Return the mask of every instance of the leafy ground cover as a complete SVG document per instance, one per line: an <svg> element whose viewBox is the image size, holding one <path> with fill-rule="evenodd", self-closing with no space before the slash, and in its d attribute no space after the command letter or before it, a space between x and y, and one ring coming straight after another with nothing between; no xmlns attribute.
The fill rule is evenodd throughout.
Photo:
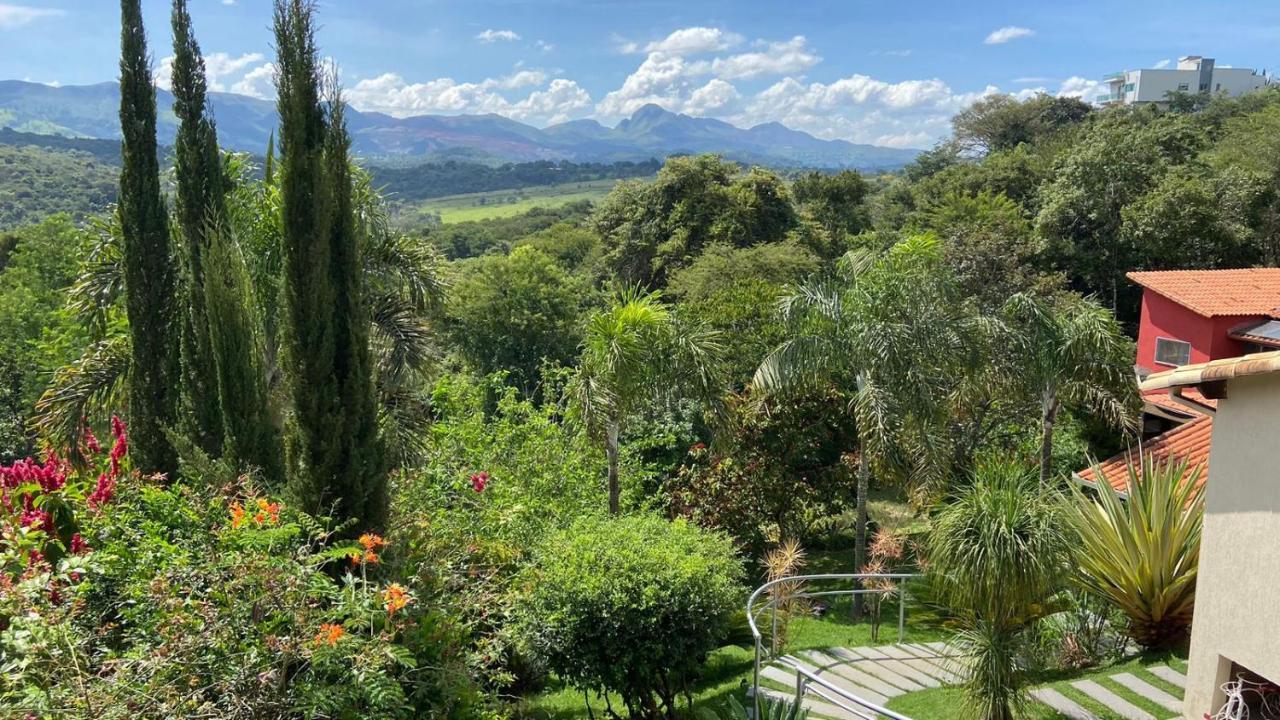
<svg viewBox="0 0 1280 720"><path fill-rule="evenodd" d="M402 211L411 221L435 215L445 224L514 216L536 207L553 208L584 200L597 201L605 197L618 181L613 179L595 181L577 182L520 189L512 189L447 196L424 201Z"/></svg>

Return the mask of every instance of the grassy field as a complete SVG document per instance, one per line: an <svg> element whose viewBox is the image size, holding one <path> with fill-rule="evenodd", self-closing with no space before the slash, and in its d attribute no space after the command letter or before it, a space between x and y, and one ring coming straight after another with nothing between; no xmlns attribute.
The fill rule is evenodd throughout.
<svg viewBox="0 0 1280 720"><path fill-rule="evenodd" d="M408 220L420 219L437 214L445 224L512 216L537 207L556 207L583 200L597 201L605 196L619 180L604 180L580 182L449 196L426 200L402 211Z"/></svg>

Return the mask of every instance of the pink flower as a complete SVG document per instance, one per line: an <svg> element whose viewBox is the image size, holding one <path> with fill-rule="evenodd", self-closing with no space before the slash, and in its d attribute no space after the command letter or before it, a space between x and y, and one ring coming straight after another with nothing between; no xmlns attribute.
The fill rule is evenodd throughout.
<svg viewBox="0 0 1280 720"><path fill-rule="evenodd" d="M71 538L70 543L70 552L75 555L80 555L92 551L92 548L87 544L79 533L74 533Z"/></svg>
<svg viewBox="0 0 1280 720"><path fill-rule="evenodd" d="M470 480L473 490L477 493L482 493L485 489L490 478L489 473L483 471L478 473L471 475Z"/></svg>
<svg viewBox="0 0 1280 720"><path fill-rule="evenodd" d="M86 448L93 454L100 454L102 450L98 440L90 427L85 425L84 440Z"/></svg>
<svg viewBox="0 0 1280 720"><path fill-rule="evenodd" d="M94 491L86 498L86 502L89 507L93 509L98 509L103 505L109 503L113 497L116 486L116 480L114 474L102 473L99 477Z"/></svg>

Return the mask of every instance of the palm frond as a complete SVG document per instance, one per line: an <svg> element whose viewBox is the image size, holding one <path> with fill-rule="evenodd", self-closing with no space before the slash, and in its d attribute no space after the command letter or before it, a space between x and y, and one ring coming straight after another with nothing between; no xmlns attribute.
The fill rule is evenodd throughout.
<svg viewBox="0 0 1280 720"><path fill-rule="evenodd" d="M84 462L80 446L88 418L102 416L110 412L122 410L124 390L130 363L129 339L123 335L108 338L89 345L81 357L71 364L56 371L50 384L36 404L35 428L42 439L64 457L76 463Z"/></svg>

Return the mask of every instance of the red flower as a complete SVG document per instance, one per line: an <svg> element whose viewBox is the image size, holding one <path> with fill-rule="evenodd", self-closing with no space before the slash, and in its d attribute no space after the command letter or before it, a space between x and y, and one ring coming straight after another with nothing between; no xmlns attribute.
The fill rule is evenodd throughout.
<svg viewBox="0 0 1280 720"><path fill-rule="evenodd" d="M79 533L74 533L71 538L70 545L70 552L74 555L80 555L92 551L92 548L87 544Z"/></svg>
<svg viewBox="0 0 1280 720"><path fill-rule="evenodd" d="M110 502L114 495L116 484L115 473L102 473L99 477L94 491L90 494L86 500L87 505L93 509L98 509L102 506Z"/></svg>
<svg viewBox="0 0 1280 720"><path fill-rule="evenodd" d="M86 448L93 454L100 454L102 450L98 440L90 427L86 425L84 433L84 440Z"/></svg>
<svg viewBox="0 0 1280 720"><path fill-rule="evenodd" d="M490 478L489 472L482 471L471 476L470 480L473 490L478 493L482 493L485 489Z"/></svg>

